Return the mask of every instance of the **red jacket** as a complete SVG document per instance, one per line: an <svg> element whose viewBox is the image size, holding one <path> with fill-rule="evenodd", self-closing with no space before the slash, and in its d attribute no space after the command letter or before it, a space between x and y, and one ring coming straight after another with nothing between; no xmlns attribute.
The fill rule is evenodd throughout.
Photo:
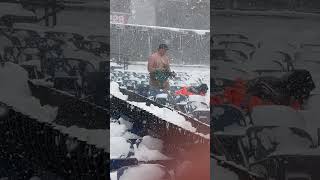
<svg viewBox="0 0 320 180"><path fill-rule="evenodd" d="M184 95L185 96L194 95L194 93L193 93L189 91L188 92L188 88L189 87L185 86L183 87L179 90L175 92L175 95ZM198 95L205 96L205 94L203 93L201 93Z"/></svg>
<svg viewBox="0 0 320 180"><path fill-rule="evenodd" d="M246 97L247 96L246 91L247 93L247 90L245 82L239 79L238 79L233 86L229 87L226 87L223 93L223 95L218 95L211 97L211 104L214 105L231 104L236 106L242 109L245 108L245 110L252 110L253 107L261 105L269 105L273 104L272 102L263 100L259 97L258 96L254 96ZM290 106L296 110L297 110L301 109L301 105L297 100L290 104Z"/></svg>

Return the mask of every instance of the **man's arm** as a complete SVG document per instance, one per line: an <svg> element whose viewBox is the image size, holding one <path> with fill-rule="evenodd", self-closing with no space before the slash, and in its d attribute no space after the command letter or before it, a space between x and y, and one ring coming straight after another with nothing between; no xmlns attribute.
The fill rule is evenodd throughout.
<svg viewBox="0 0 320 180"><path fill-rule="evenodd" d="M155 62L155 58L151 55L148 59L148 69L149 73L151 73L155 71L156 69L154 66Z"/></svg>
<svg viewBox="0 0 320 180"><path fill-rule="evenodd" d="M167 69L170 73L171 71L170 64L170 60L167 56Z"/></svg>

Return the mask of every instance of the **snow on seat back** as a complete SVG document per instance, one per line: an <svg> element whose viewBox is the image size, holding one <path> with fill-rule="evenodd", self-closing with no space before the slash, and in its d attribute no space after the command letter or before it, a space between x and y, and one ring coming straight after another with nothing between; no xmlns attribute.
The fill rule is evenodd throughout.
<svg viewBox="0 0 320 180"><path fill-rule="evenodd" d="M122 169L119 170L117 176L117 180L158 180L171 179L168 177L168 173L163 166L156 164L140 164L140 165L133 167L130 168L126 167Z"/></svg>
<svg viewBox="0 0 320 180"><path fill-rule="evenodd" d="M163 94L158 94L157 93L156 98L160 98L167 99L168 98L168 94L162 93Z"/></svg>
<svg viewBox="0 0 320 180"><path fill-rule="evenodd" d="M190 95L189 97L189 101L198 102L202 102L206 103L207 102L205 96L197 95Z"/></svg>
<svg viewBox="0 0 320 180"><path fill-rule="evenodd" d="M115 82L111 81L110 84L110 94L118 98L123 100L127 100L128 98L128 96L124 95L122 95L124 94L120 92L119 84Z"/></svg>
<svg viewBox="0 0 320 180"><path fill-rule="evenodd" d="M295 127L303 129L307 128L306 127L306 123L301 115L296 111L290 107L286 106L278 105L266 105L264 106L257 106L253 108L251 116L252 116L252 119L254 126L272 126L291 127Z"/></svg>
<svg viewBox="0 0 320 180"><path fill-rule="evenodd" d="M28 84L28 74L26 70L20 66L16 64L9 62L7 62L2 68L0 65L0 81L1 85L0 92L0 100L4 98L13 98L14 96L18 101L20 97L24 97L31 96L31 93Z"/></svg>

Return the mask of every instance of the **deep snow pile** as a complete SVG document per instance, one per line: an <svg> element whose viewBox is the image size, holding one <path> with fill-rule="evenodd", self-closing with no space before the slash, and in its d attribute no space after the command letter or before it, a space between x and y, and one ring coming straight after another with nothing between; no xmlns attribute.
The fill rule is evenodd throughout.
<svg viewBox="0 0 320 180"><path fill-rule="evenodd" d="M163 150L163 143L161 140L154 138L153 138L150 136L144 136L139 146L135 144L134 147L134 157L141 161L145 161L158 160L164 160L171 159L160 152Z"/></svg>
<svg viewBox="0 0 320 180"><path fill-rule="evenodd" d="M127 100L128 96L124 95L120 92L119 85L118 83L111 81L110 84L110 94L118 98L123 100Z"/></svg>
<svg viewBox="0 0 320 180"><path fill-rule="evenodd" d="M130 122L120 118L118 122L113 122L116 120L111 119L110 128L110 158L127 158L129 155L129 151L134 153L129 157L134 157L140 161L161 160L165 160L170 158L161 153L163 147L163 142L159 139L153 138L149 136L144 136L138 144L133 144L133 147L131 147L131 143L127 140L132 139L139 139L142 138L130 132L132 125Z"/></svg>
<svg viewBox="0 0 320 180"><path fill-rule="evenodd" d="M159 117L167 121L176 125L192 132L196 132L196 128L192 126L192 125L190 122L186 121L185 117L184 117L177 112L166 108L160 108L151 104L150 106L147 106L146 103L136 102L129 102L129 103L147 111L150 112L158 117Z"/></svg>
<svg viewBox="0 0 320 180"><path fill-rule="evenodd" d="M263 148L270 151L273 154L285 154L290 153L288 154L300 152L301 153L310 150L310 149L313 144L313 142L309 139L305 137L302 137L296 134L291 130L285 127L278 127L270 129L266 128L258 132L257 131L257 136Z"/></svg>
<svg viewBox="0 0 320 180"><path fill-rule="evenodd" d="M86 142L88 144L94 145L99 148L104 149L105 152L109 152L109 145L110 145L108 140L109 138L109 130L107 129L90 129L80 128L76 126L65 127L65 126L58 125L53 123L54 124L54 128L57 129L63 133L67 134L71 137L75 137L79 140Z"/></svg>
<svg viewBox="0 0 320 180"><path fill-rule="evenodd" d="M140 165L126 169L123 174L120 178L119 180L161 180L165 178L165 171L163 170L163 166L158 165L154 164L142 164Z"/></svg>
<svg viewBox="0 0 320 180"><path fill-rule="evenodd" d="M304 129L306 128L306 123L301 114L290 107L286 106L274 105L267 105L263 106L258 106L253 109L252 116L253 122L255 126L273 126L292 127L298 127Z"/></svg>
<svg viewBox="0 0 320 180"><path fill-rule="evenodd" d="M140 137L130 132L132 127L132 123L122 118L117 120L111 119L110 122L110 159L125 158L135 158L139 161L147 162L153 160L166 160L170 158L161 153L163 148L163 144L162 140L158 139L148 136ZM120 179L125 180L129 179L132 180L141 180L160 179L166 174L162 166L154 164L140 164L142 165L133 166L126 168L120 178ZM110 178L113 180L117 180L117 178L119 171L110 172ZM135 144L130 143L129 139L137 139Z"/></svg>
<svg viewBox="0 0 320 180"><path fill-rule="evenodd" d="M1 101L18 110L18 111L35 118L45 121L50 122L54 120L57 112L57 108L46 105L42 107L38 99L32 97L28 84L28 75L26 71L20 66L11 62L7 62L4 66L0 66L0 81L1 85L0 92L0 101Z"/></svg>

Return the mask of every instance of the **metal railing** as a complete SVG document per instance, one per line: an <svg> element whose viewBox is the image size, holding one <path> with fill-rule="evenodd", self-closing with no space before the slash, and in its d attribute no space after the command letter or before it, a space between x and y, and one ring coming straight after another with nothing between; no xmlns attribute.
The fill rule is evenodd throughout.
<svg viewBox="0 0 320 180"><path fill-rule="evenodd" d="M211 9L222 9L243 10L283 10L292 11L311 12L320 12L320 2L316 0L262 0L213 0L211 3Z"/></svg>
<svg viewBox="0 0 320 180"><path fill-rule="evenodd" d="M179 64L209 64L210 60L210 33L209 31L202 33L192 30L163 27L151 26L131 25L111 24L110 35L110 48L111 58L116 59L119 61L123 61L120 55L125 53L129 61L147 61L148 57L158 48L159 44L164 43L168 44L170 50L168 51L169 57L173 59L172 63Z"/></svg>

